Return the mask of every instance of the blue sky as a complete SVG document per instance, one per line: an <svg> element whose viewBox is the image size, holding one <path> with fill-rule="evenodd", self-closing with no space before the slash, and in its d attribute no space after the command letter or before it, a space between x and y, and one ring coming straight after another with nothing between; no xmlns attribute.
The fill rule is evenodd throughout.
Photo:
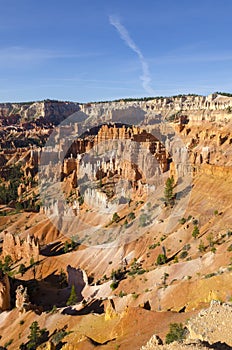
<svg viewBox="0 0 232 350"><path fill-rule="evenodd" d="M216 91L232 91L232 25L232 0L226 0L123 0L42 0L38 1L28 0L0 0L0 101L26 101L46 99L72 100L82 102L114 99L124 97L136 97L193 93L206 94Z"/></svg>

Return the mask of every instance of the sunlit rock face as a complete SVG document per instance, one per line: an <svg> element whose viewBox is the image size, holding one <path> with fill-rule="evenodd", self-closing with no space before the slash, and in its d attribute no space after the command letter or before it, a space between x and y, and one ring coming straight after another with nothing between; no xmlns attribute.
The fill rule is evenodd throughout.
<svg viewBox="0 0 232 350"><path fill-rule="evenodd" d="M17 261L23 258L24 259L30 259L32 258L37 259L39 255L39 244L37 239L32 236L28 235L26 239L21 241L20 236L11 234L11 233L6 232L4 233L3 242L2 253L3 257L7 257L5 256L10 255L13 261Z"/></svg>

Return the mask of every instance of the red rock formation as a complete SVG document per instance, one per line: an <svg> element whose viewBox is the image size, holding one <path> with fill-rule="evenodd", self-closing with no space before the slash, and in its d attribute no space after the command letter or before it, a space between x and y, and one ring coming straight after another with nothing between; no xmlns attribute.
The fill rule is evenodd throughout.
<svg viewBox="0 0 232 350"><path fill-rule="evenodd" d="M19 285L16 290L16 303L15 301L16 308L20 311L18 312L22 312L30 310L31 304L29 300L29 297L27 293L27 288L25 288L21 285Z"/></svg>
<svg viewBox="0 0 232 350"><path fill-rule="evenodd" d="M39 255L39 245L38 240L33 237L35 236L32 236L28 235L26 239L21 241L19 236L16 236L10 233L6 232L4 234L2 252L3 257L10 255L13 261L17 261L23 258L25 259L29 259L33 257L34 257L35 260Z"/></svg>

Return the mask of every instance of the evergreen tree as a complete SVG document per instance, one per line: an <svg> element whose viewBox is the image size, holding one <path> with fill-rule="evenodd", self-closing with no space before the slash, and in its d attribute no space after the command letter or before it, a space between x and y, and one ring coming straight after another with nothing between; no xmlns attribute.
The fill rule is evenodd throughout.
<svg viewBox="0 0 232 350"><path fill-rule="evenodd" d="M7 273L10 271L10 266L12 263L12 259L10 255L6 255L4 261L3 270L6 274Z"/></svg>
<svg viewBox="0 0 232 350"><path fill-rule="evenodd" d="M24 264L20 264L18 272L19 273L20 273L22 277L23 275L26 271L26 266Z"/></svg>
<svg viewBox="0 0 232 350"><path fill-rule="evenodd" d="M197 237L199 234L199 230L197 225L195 225L193 230L192 235L194 238L198 238Z"/></svg>
<svg viewBox="0 0 232 350"><path fill-rule="evenodd" d="M165 254L159 254L156 261L157 265L162 265L166 263L167 262L167 258Z"/></svg>
<svg viewBox="0 0 232 350"><path fill-rule="evenodd" d="M35 321L31 324L30 329L30 334L28 337L29 341L26 345L26 348L29 350L34 350L38 347L37 346L48 339L48 331L44 328L45 329L40 329L37 321Z"/></svg>
<svg viewBox="0 0 232 350"><path fill-rule="evenodd" d="M112 222L118 221L120 218L117 212L116 211L113 215L112 220Z"/></svg>
<svg viewBox="0 0 232 350"><path fill-rule="evenodd" d="M76 304L77 300L76 291L75 292L75 287L76 286L72 285L71 292L69 298L67 302L67 306L68 306Z"/></svg>
<svg viewBox="0 0 232 350"><path fill-rule="evenodd" d="M35 349L38 344L40 336L40 329L37 321L35 321L31 324L30 329L30 335L28 336L29 342L27 345L27 348L30 349Z"/></svg>
<svg viewBox="0 0 232 350"><path fill-rule="evenodd" d="M30 264L32 267L35 263L34 257L32 256L30 260Z"/></svg>
<svg viewBox="0 0 232 350"><path fill-rule="evenodd" d="M64 245L64 253L67 253L69 251L70 245L68 241L66 241Z"/></svg>
<svg viewBox="0 0 232 350"><path fill-rule="evenodd" d="M174 195L173 191L174 187L174 179L172 176L171 178L169 177L166 181L164 191L164 195L165 201L166 201L168 205L172 205L174 201Z"/></svg>
<svg viewBox="0 0 232 350"><path fill-rule="evenodd" d="M66 286L67 286L67 277L63 269L61 269L60 272L59 279L60 287L63 288Z"/></svg>

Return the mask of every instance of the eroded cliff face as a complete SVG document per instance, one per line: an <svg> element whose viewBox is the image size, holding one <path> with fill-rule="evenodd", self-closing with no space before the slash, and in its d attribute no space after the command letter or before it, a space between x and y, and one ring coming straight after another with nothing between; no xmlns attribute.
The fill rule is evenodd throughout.
<svg viewBox="0 0 232 350"><path fill-rule="evenodd" d="M39 246L38 239L34 238L34 236L32 236L28 235L26 239L20 239L22 238L18 235L14 235L10 233L6 232L5 231L3 238L2 252L2 256L5 257L8 255L10 255L13 261L17 261L23 259L25 259L29 260L32 258L37 259L39 255Z"/></svg>
<svg viewBox="0 0 232 350"><path fill-rule="evenodd" d="M46 101L26 103L0 103L0 120L2 119L5 123L5 125L11 125L30 122L41 117L42 118L47 121L58 123L60 122L70 115L80 110L79 104L72 102L52 101L48 100Z"/></svg>
<svg viewBox="0 0 232 350"><path fill-rule="evenodd" d="M191 121L195 122L208 121L212 122L217 121L227 121L231 119L228 111L229 111L228 107L232 107L232 98L216 94L214 94L207 96L184 96L178 97L158 98L144 102L145 101L132 101L128 102L122 101L118 102L96 103L81 105L81 110L93 120L104 122L108 121L117 122L125 120L125 122L136 124L141 123L148 125L156 124L162 116L168 119L175 114L179 113L183 113L189 117Z"/></svg>
<svg viewBox="0 0 232 350"><path fill-rule="evenodd" d="M154 98L153 100L145 101L129 101L94 103L81 104L73 102L67 102L46 100L46 101L26 103L0 103L0 120L6 124L3 125L18 125L21 123L26 123L40 118L57 124L69 116L78 112L78 118L85 119L90 116L92 124L96 123L115 122L122 122L123 120L129 124L137 124L142 123L147 124L155 124L161 116L166 116L167 118L176 113L183 112L190 117L190 120L195 122L206 121L227 121L231 118L228 114L228 107L232 107L232 98L216 94L212 94L208 96L201 96L189 95L177 97Z"/></svg>

